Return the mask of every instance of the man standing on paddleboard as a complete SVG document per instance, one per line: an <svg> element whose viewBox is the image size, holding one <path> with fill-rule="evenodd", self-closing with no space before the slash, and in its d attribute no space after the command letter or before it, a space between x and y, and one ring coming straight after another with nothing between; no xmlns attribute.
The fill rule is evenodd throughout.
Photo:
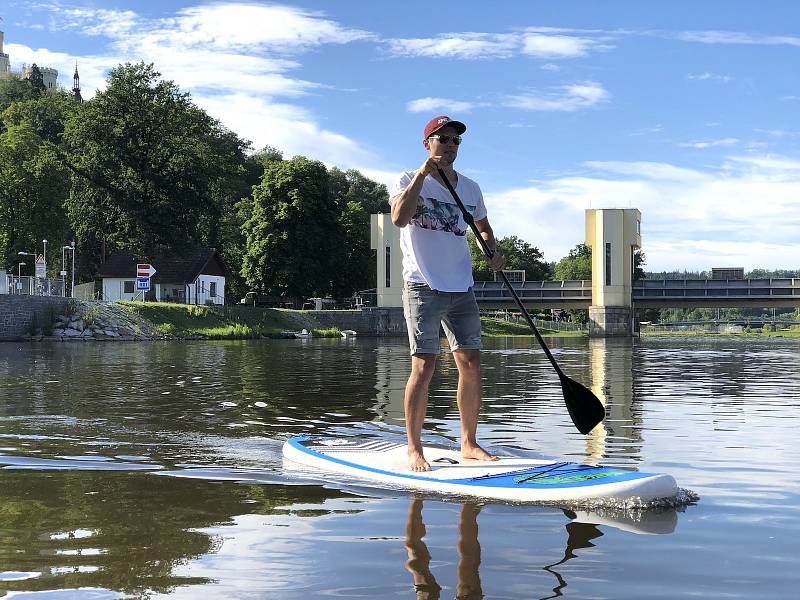
<svg viewBox="0 0 800 600"><path fill-rule="evenodd" d="M440 168L474 219L474 223L493 254L487 261L493 270L501 270L505 264L505 258L496 251L496 241L488 219L481 191L477 183L456 171L453 167L466 125L443 115L433 118L424 128L423 145L429 156L418 170L403 173L393 187L390 201L392 222L401 229L401 247L403 254L403 302L412 358L410 375L405 388L404 405L407 436L409 469L413 471L428 471L432 468L423 456L421 433L427 409L429 387L440 351L439 324L443 324L459 373L457 400L461 421L461 452L464 459L497 460L478 445L476 432L481 400L480 364L481 328L478 306L473 292L472 262L466 234L469 228L439 173Z"/></svg>

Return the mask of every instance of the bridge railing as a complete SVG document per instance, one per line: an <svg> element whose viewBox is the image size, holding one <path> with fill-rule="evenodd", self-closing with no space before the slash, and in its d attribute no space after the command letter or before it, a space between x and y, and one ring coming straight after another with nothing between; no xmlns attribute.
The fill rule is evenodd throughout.
<svg viewBox="0 0 800 600"><path fill-rule="evenodd" d="M569 280L565 281L527 281L523 283L512 283L514 290L523 302L559 305L559 301L582 301L590 304L592 295L591 280ZM502 281L475 281L473 289L478 302L495 302L504 301L513 302L513 297Z"/></svg>
<svg viewBox="0 0 800 600"><path fill-rule="evenodd" d="M633 300L648 298L756 298L795 297L800 298L800 278L772 278L770 279L720 280L706 279L650 279L638 280L633 283Z"/></svg>

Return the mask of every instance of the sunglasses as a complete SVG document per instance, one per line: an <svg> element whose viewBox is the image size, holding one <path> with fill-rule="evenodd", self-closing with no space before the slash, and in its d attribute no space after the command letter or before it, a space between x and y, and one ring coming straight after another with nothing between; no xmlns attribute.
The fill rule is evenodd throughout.
<svg viewBox="0 0 800 600"><path fill-rule="evenodd" d="M455 145L459 146L463 138L459 135L452 136L435 134L430 136L429 135L429 139L433 138L438 139L441 144L448 144L451 140Z"/></svg>

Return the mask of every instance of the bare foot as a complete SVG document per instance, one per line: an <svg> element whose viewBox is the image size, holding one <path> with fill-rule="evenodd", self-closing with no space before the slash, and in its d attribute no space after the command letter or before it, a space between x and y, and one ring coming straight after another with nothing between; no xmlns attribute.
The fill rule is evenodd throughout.
<svg viewBox="0 0 800 600"><path fill-rule="evenodd" d="M463 459L471 459L483 461L497 461L498 457L487 452L479 446L475 445L476 446L462 446L461 453Z"/></svg>
<svg viewBox="0 0 800 600"><path fill-rule="evenodd" d="M414 451L408 451L408 467L410 471L419 472L431 471L430 465L423 456L422 452Z"/></svg>

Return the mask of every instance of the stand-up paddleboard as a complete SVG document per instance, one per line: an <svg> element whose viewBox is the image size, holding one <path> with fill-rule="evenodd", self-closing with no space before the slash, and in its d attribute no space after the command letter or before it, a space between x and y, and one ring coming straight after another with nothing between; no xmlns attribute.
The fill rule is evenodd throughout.
<svg viewBox="0 0 800 600"><path fill-rule="evenodd" d="M455 494L522 502L556 502L606 498L618 500L637 498L643 502L675 496L678 490L674 477L666 474L644 473L623 469L573 463L505 457L489 462L461 458L460 451L433 445L424 447L424 454L432 469L428 472L411 472L407 466L407 446L375 436L363 435L348 437L301 435L290 439L283 445L283 454L289 460L326 471L342 473L383 484L448 494Z"/></svg>

